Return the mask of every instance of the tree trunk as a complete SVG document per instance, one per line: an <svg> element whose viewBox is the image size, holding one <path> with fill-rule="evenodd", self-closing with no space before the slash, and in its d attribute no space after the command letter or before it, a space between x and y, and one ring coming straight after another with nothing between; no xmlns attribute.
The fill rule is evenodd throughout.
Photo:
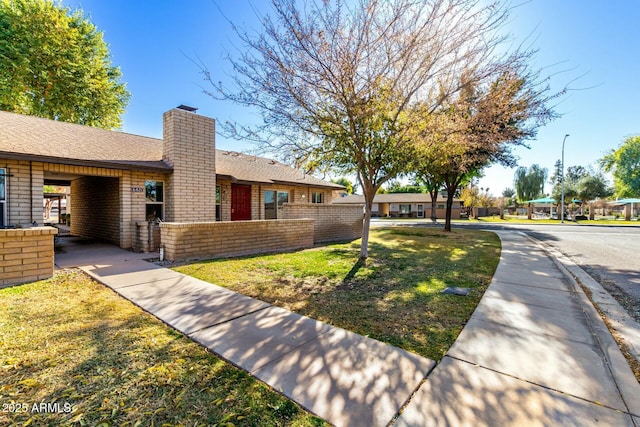
<svg viewBox="0 0 640 427"><path fill-rule="evenodd" d="M365 201L365 209L363 223L363 228L361 244L360 257L361 260L366 260L368 257L368 248L369 236L373 198L375 197L376 189L372 188L368 188L363 185L363 190Z"/></svg>
<svg viewBox="0 0 640 427"><path fill-rule="evenodd" d="M447 186L447 192L446 211L444 231L449 232L451 231L451 223L452 211L453 197L455 193L456 187L454 186Z"/></svg>
<svg viewBox="0 0 640 427"><path fill-rule="evenodd" d="M432 192L430 192L431 198L431 219L434 223L437 222L437 201L438 191L436 190Z"/></svg>
<svg viewBox="0 0 640 427"><path fill-rule="evenodd" d="M363 222L363 228L361 246L360 254L359 258L362 260L368 259L368 246L370 226L371 213L369 209L365 207L365 212Z"/></svg>

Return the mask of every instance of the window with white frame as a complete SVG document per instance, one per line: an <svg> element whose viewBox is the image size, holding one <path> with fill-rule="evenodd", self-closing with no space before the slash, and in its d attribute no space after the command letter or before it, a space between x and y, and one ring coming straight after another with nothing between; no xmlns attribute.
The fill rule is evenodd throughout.
<svg viewBox="0 0 640 427"><path fill-rule="evenodd" d="M7 210L6 205L7 187L6 182L7 184L7 177L6 168L0 168L0 227L3 227L7 225Z"/></svg>
<svg viewBox="0 0 640 427"><path fill-rule="evenodd" d="M411 204L400 204L399 206L399 210L400 214L410 214L411 212Z"/></svg>
<svg viewBox="0 0 640 427"><path fill-rule="evenodd" d="M321 192L312 192L311 195L311 203L320 204L324 203L323 198L323 193Z"/></svg>
<svg viewBox="0 0 640 427"><path fill-rule="evenodd" d="M145 183L146 218L149 222L158 219L163 220L164 188L164 184L162 181L147 180Z"/></svg>

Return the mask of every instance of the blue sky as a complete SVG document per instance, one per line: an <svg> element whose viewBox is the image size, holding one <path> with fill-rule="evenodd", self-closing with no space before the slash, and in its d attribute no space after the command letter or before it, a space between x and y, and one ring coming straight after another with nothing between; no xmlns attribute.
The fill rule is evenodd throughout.
<svg viewBox="0 0 640 427"><path fill-rule="evenodd" d="M626 136L640 133L640 24L640 0L523 0L523 4L515 8L506 29L513 34L514 43L523 42L539 50L533 65L554 76L551 81L553 89L559 90L572 79L581 77L570 85L575 89L559 100L556 110L563 116L541 129L536 140L530 142L531 149L518 148L519 165L526 166L536 163L553 171L553 164L560 158L563 136L568 134L565 150L565 166L595 164L604 153L618 146ZM72 8L80 7L96 26L102 31L111 51L113 65L120 66L132 98L125 114L123 131L154 137L162 137L162 113L180 104L195 106L200 114L220 119L252 120L251 113L241 107L214 100L203 93L204 81L192 59L198 58L217 76L223 78L228 66L224 59L225 53L235 42L232 29L211 0L193 0L186 2L159 0L153 2L124 0L63 0L63 4ZM249 0L219 1L219 8L234 22L259 31L259 25ZM495 166L488 169L479 184L496 196L506 187L512 187L514 170ZM240 151L253 149L248 144L218 137L217 148ZM266 0L256 0L253 4L266 5Z"/></svg>

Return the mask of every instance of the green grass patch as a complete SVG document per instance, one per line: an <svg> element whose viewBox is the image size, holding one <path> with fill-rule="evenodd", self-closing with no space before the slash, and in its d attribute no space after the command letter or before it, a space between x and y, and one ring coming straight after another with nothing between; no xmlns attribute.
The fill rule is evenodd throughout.
<svg viewBox="0 0 640 427"><path fill-rule="evenodd" d="M616 220L601 219L597 220L585 220L575 221L581 225L606 225L627 226L640 226L640 222L637 220L630 221L622 220Z"/></svg>
<svg viewBox="0 0 640 427"><path fill-rule="evenodd" d="M358 261L360 240L345 244L339 244L290 253L230 259L209 260L176 267L177 271L214 283L293 311L405 349L435 360L440 360L452 344L469 318L491 280L499 259L500 243L496 234L480 231L456 229L449 233L430 228L400 227L372 228L370 240L370 256L366 263ZM468 287L473 289L468 297L444 295L439 292L448 286Z"/></svg>
<svg viewBox="0 0 640 427"><path fill-rule="evenodd" d="M541 219L532 219L530 220L525 217L510 217L506 216L503 220L498 216L487 216L489 217L471 218L467 220L470 223L502 223L525 224L559 224L562 222L560 220L539 218ZM571 221L565 220L565 224L575 224Z"/></svg>
<svg viewBox="0 0 640 427"><path fill-rule="evenodd" d="M215 357L203 348L79 272L69 271L56 274L52 279L0 290L0 405L0 425L146 426L259 425L297 426L324 425L323 421L310 415L298 406L244 372ZM48 410L57 409L60 413L40 413L36 411L42 403L50 405Z"/></svg>
<svg viewBox="0 0 640 427"><path fill-rule="evenodd" d="M521 217L511 217L505 216L504 220L497 216L489 216L475 219L474 218L466 220L463 222L476 223L502 223L525 224L561 224L561 221L556 219L533 219L529 220ZM628 226L640 226L640 221L611 220L603 219L574 221L567 219L565 219L564 225L605 225Z"/></svg>

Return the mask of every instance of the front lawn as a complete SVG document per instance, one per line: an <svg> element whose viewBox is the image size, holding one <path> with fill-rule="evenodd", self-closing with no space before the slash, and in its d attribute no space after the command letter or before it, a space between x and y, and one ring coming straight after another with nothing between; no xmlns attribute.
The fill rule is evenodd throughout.
<svg viewBox="0 0 640 427"><path fill-rule="evenodd" d="M359 240L351 243L331 245L292 253L204 261L176 267L177 271L229 288L241 293L354 332L394 345L435 360L440 360L455 340L475 308L491 279L499 261L500 245L499 238L493 233L471 230L455 229L450 234L434 228L406 227L389 227L371 229L370 256L365 265L358 262ZM440 294L448 286L473 288L467 297Z"/></svg>
<svg viewBox="0 0 640 427"><path fill-rule="evenodd" d="M533 219L529 220L524 217L505 216L505 219L500 219L500 217L496 215L497 216L490 216L470 219L464 221L471 223L501 223L524 224L539 224L588 225L604 225L627 226L640 226L640 222L635 220L631 221L606 219L586 220L573 221L566 218L564 223L557 219Z"/></svg>
<svg viewBox="0 0 640 427"><path fill-rule="evenodd" d="M52 279L0 290L0 425L147 426L201 426L205 425L232 426L299 426L324 425L323 421L308 414L298 406L244 372L224 362L145 312L78 272L68 271L56 274Z"/></svg>

